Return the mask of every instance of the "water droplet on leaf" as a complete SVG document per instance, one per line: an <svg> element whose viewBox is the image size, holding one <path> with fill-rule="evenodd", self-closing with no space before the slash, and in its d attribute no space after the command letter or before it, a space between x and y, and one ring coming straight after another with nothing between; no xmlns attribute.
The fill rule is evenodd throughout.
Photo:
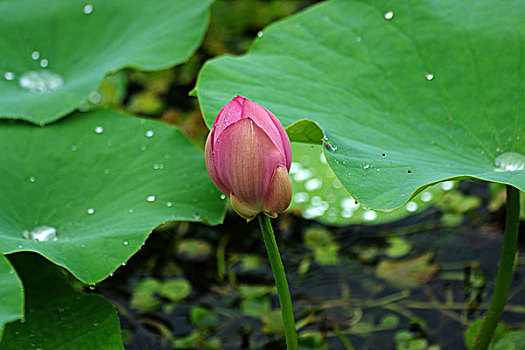
<svg viewBox="0 0 525 350"><path fill-rule="evenodd" d="M516 171L525 169L525 156L519 153L515 152L505 152L497 157L495 160L496 171Z"/></svg>
<svg viewBox="0 0 525 350"><path fill-rule="evenodd" d="M15 79L15 74L12 72L5 72L4 74L4 78L9 81L11 81Z"/></svg>
<svg viewBox="0 0 525 350"><path fill-rule="evenodd" d="M64 81L62 77L54 73L47 71L31 71L25 73L20 77L19 81L19 85L23 88L28 90L31 92L35 92L42 93L56 90L64 84Z"/></svg>
<svg viewBox="0 0 525 350"><path fill-rule="evenodd" d="M91 103L96 104L100 103L101 100L101 96L99 92L95 91L91 92L88 98Z"/></svg>
<svg viewBox="0 0 525 350"><path fill-rule="evenodd" d="M92 4L88 4L86 5L85 5L83 9L83 13L87 15L91 14L93 11L93 6Z"/></svg>
<svg viewBox="0 0 525 350"><path fill-rule="evenodd" d="M23 236L28 239L30 239L34 241L44 242L45 241L56 241L57 239L56 232L57 234L56 228L55 228L51 226L44 225L36 227L30 231L25 231L23 232Z"/></svg>

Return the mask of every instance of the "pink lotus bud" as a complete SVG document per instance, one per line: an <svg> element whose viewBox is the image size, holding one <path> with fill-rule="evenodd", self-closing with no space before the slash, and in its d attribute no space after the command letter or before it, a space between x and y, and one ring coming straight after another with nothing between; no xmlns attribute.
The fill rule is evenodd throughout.
<svg viewBox="0 0 525 350"><path fill-rule="evenodd" d="M217 116L206 141L205 156L206 165L210 178L220 191L230 198L233 209L241 216L249 221L262 212L271 217L276 217L278 213L284 211L289 205L291 201L292 191L291 181L288 174L291 163L291 145L285 130L277 118L265 108L246 98L237 96L224 106Z"/></svg>

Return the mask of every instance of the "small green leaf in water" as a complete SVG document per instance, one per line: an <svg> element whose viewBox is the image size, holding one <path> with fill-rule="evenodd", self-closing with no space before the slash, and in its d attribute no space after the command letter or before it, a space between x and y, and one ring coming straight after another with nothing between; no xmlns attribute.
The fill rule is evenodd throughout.
<svg viewBox="0 0 525 350"><path fill-rule="evenodd" d="M219 321L218 316L213 311L201 306L193 306L190 311L190 320L194 326L200 329L205 329L212 328L216 327Z"/></svg>
<svg viewBox="0 0 525 350"><path fill-rule="evenodd" d="M412 248L412 246L407 240L402 237L390 237L387 241L389 245L385 252L386 256L390 258L399 258L409 253Z"/></svg>
<svg viewBox="0 0 525 350"><path fill-rule="evenodd" d="M130 302L131 306L143 312L155 310L160 306L160 298L167 298L171 303L176 303L186 298L191 291L191 286L190 282L184 279L178 279L163 281L158 280L154 278L145 278L136 285Z"/></svg>
<svg viewBox="0 0 525 350"><path fill-rule="evenodd" d="M396 288L412 288L427 283L434 277L437 272L437 266L431 262L435 253L429 252L418 256L400 260L382 259L378 264L376 268L376 276L386 280Z"/></svg>
<svg viewBox="0 0 525 350"><path fill-rule="evenodd" d="M212 251L211 244L204 240L191 238L187 239L184 239L178 244L176 250L176 254L180 257L189 260L203 260L209 257Z"/></svg>

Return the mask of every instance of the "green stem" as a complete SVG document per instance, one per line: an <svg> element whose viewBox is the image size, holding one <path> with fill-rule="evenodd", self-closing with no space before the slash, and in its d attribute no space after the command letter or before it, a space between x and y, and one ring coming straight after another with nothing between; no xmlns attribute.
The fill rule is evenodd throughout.
<svg viewBox="0 0 525 350"><path fill-rule="evenodd" d="M472 350L486 350L488 347L506 304L513 272L518 237L519 225L519 190L511 186L507 185L506 222L503 244L500 257L494 292L489 308L486 314L479 334L473 346Z"/></svg>
<svg viewBox="0 0 525 350"><path fill-rule="evenodd" d="M298 350L298 345L292 302L289 290L289 288L282 262L269 217L261 213L258 217L263 238L269 258L276 285L281 308L281 312L283 321L285 337L288 350Z"/></svg>

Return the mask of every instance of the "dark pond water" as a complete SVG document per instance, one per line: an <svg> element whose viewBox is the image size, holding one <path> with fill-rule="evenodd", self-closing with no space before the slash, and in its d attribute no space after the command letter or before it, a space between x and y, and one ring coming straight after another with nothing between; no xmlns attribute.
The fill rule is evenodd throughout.
<svg viewBox="0 0 525 350"><path fill-rule="evenodd" d="M274 222L278 241L291 286L297 320L304 349L349 349L344 345L347 340L356 349L464 349L463 334L469 323L481 315L490 300L502 239L504 211L491 214L481 207L459 226L450 229L441 224L439 212L434 208L393 224L374 226L327 227L290 215L284 215ZM126 349L284 349L285 345L280 335L279 305L264 247L256 221L248 224L231 213L226 217L224 225L213 227L190 223L173 224L160 228L150 236L143 249L112 277L97 286L96 291L108 297L119 310ZM514 276L508 310L504 314L504 322L516 328L525 329L525 255L521 247L518 267Z"/></svg>

